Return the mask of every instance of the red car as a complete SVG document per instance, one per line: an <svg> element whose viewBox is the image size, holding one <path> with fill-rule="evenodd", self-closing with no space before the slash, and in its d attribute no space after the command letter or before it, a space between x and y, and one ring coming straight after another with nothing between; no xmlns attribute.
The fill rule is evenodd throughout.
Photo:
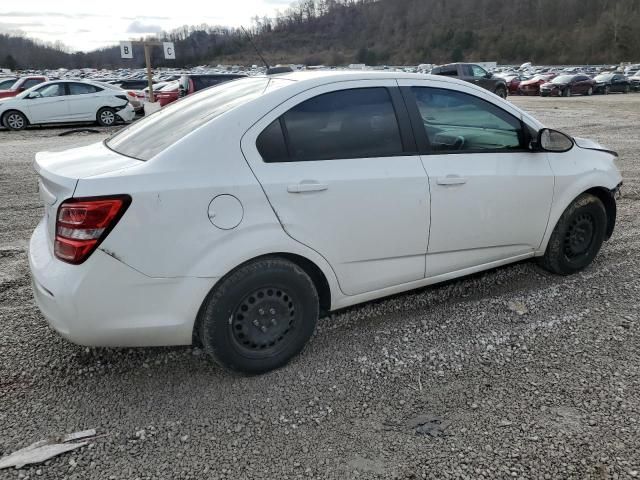
<svg viewBox="0 0 640 480"><path fill-rule="evenodd" d="M12 85L8 89L0 90L0 98L13 97L25 90L43 82L48 81L48 78L44 76L26 76L20 78Z"/></svg>
<svg viewBox="0 0 640 480"><path fill-rule="evenodd" d="M177 81L173 81L163 87L161 87L158 91L154 91L154 95L155 99L160 105L162 107L178 99L179 97L179 85Z"/></svg>
<svg viewBox="0 0 640 480"><path fill-rule="evenodd" d="M596 82L588 76L583 74L564 74L556 77L551 81L543 84L540 88L540 96L558 96L569 97L574 94L580 94L589 96L593 94L596 86Z"/></svg>
<svg viewBox="0 0 640 480"><path fill-rule="evenodd" d="M541 85L550 81L555 78L556 74L541 74L535 76L529 80L523 81L519 84L518 94L522 95L535 96L540 95L540 87Z"/></svg>
<svg viewBox="0 0 640 480"><path fill-rule="evenodd" d="M501 77L505 80L508 89L509 95L514 95L518 94L518 88L521 82L521 77L517 75L507 75Z"/></svg>

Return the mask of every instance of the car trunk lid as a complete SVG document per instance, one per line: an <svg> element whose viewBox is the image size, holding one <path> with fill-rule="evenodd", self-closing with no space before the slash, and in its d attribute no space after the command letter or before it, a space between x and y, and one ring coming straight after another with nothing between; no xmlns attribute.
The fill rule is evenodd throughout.
<svg viewBox="0 0 640 480"><path fill-rule="evenodd" d="M38 185L40 198L44 205L44 219L47 228L50 244L53 245L55 234L56 217L58 208L63 201L73 197L77 184L80 179L96 176L139 165L143 162L119 154L109 149L101 143L59 152L38 152L35 157L34 167L39 177Z"/></svg>

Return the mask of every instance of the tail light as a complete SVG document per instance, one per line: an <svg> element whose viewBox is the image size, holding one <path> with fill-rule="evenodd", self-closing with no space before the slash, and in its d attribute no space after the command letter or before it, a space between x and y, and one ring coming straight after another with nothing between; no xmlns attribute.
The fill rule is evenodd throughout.
<svg viewBox="0 0 640 480"><path fill-rule="evenodd" d="M81 264L86 260L106 237L126 211L131 202L131 198L127 195L97 197L81 199L71 199L63 202L58 209L56 224L56 233L54 251L57 258L70 264Z"/></svg>

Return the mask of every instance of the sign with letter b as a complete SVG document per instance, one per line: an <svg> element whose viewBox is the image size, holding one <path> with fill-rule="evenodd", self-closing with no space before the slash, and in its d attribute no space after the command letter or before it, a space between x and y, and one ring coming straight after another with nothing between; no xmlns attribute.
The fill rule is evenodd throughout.
<svg viewBox="0 0 640 480"><path fill-rule="evenodd" d="M176 59L174 46L173 42L163 42L164 58L167 59Z"/></svg>
<svg viewBox="0 0 640 480"><path fill-rule="evenodd" d="M121 58L126 59L132 59L133 57L132 43L130 42L120 42Z"/></svg>

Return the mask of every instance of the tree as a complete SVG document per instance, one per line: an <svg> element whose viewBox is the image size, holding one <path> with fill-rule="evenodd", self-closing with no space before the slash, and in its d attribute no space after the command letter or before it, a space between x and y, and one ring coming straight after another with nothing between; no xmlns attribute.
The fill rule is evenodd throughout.
<svg viewBox="0 0 640 480"><path fill-rule="evenodd" d="M14 57L10 54L8 54L5 58L3 62L5 68L7 68L11 70L15 70L18 66L17 62Z"/></svg>

